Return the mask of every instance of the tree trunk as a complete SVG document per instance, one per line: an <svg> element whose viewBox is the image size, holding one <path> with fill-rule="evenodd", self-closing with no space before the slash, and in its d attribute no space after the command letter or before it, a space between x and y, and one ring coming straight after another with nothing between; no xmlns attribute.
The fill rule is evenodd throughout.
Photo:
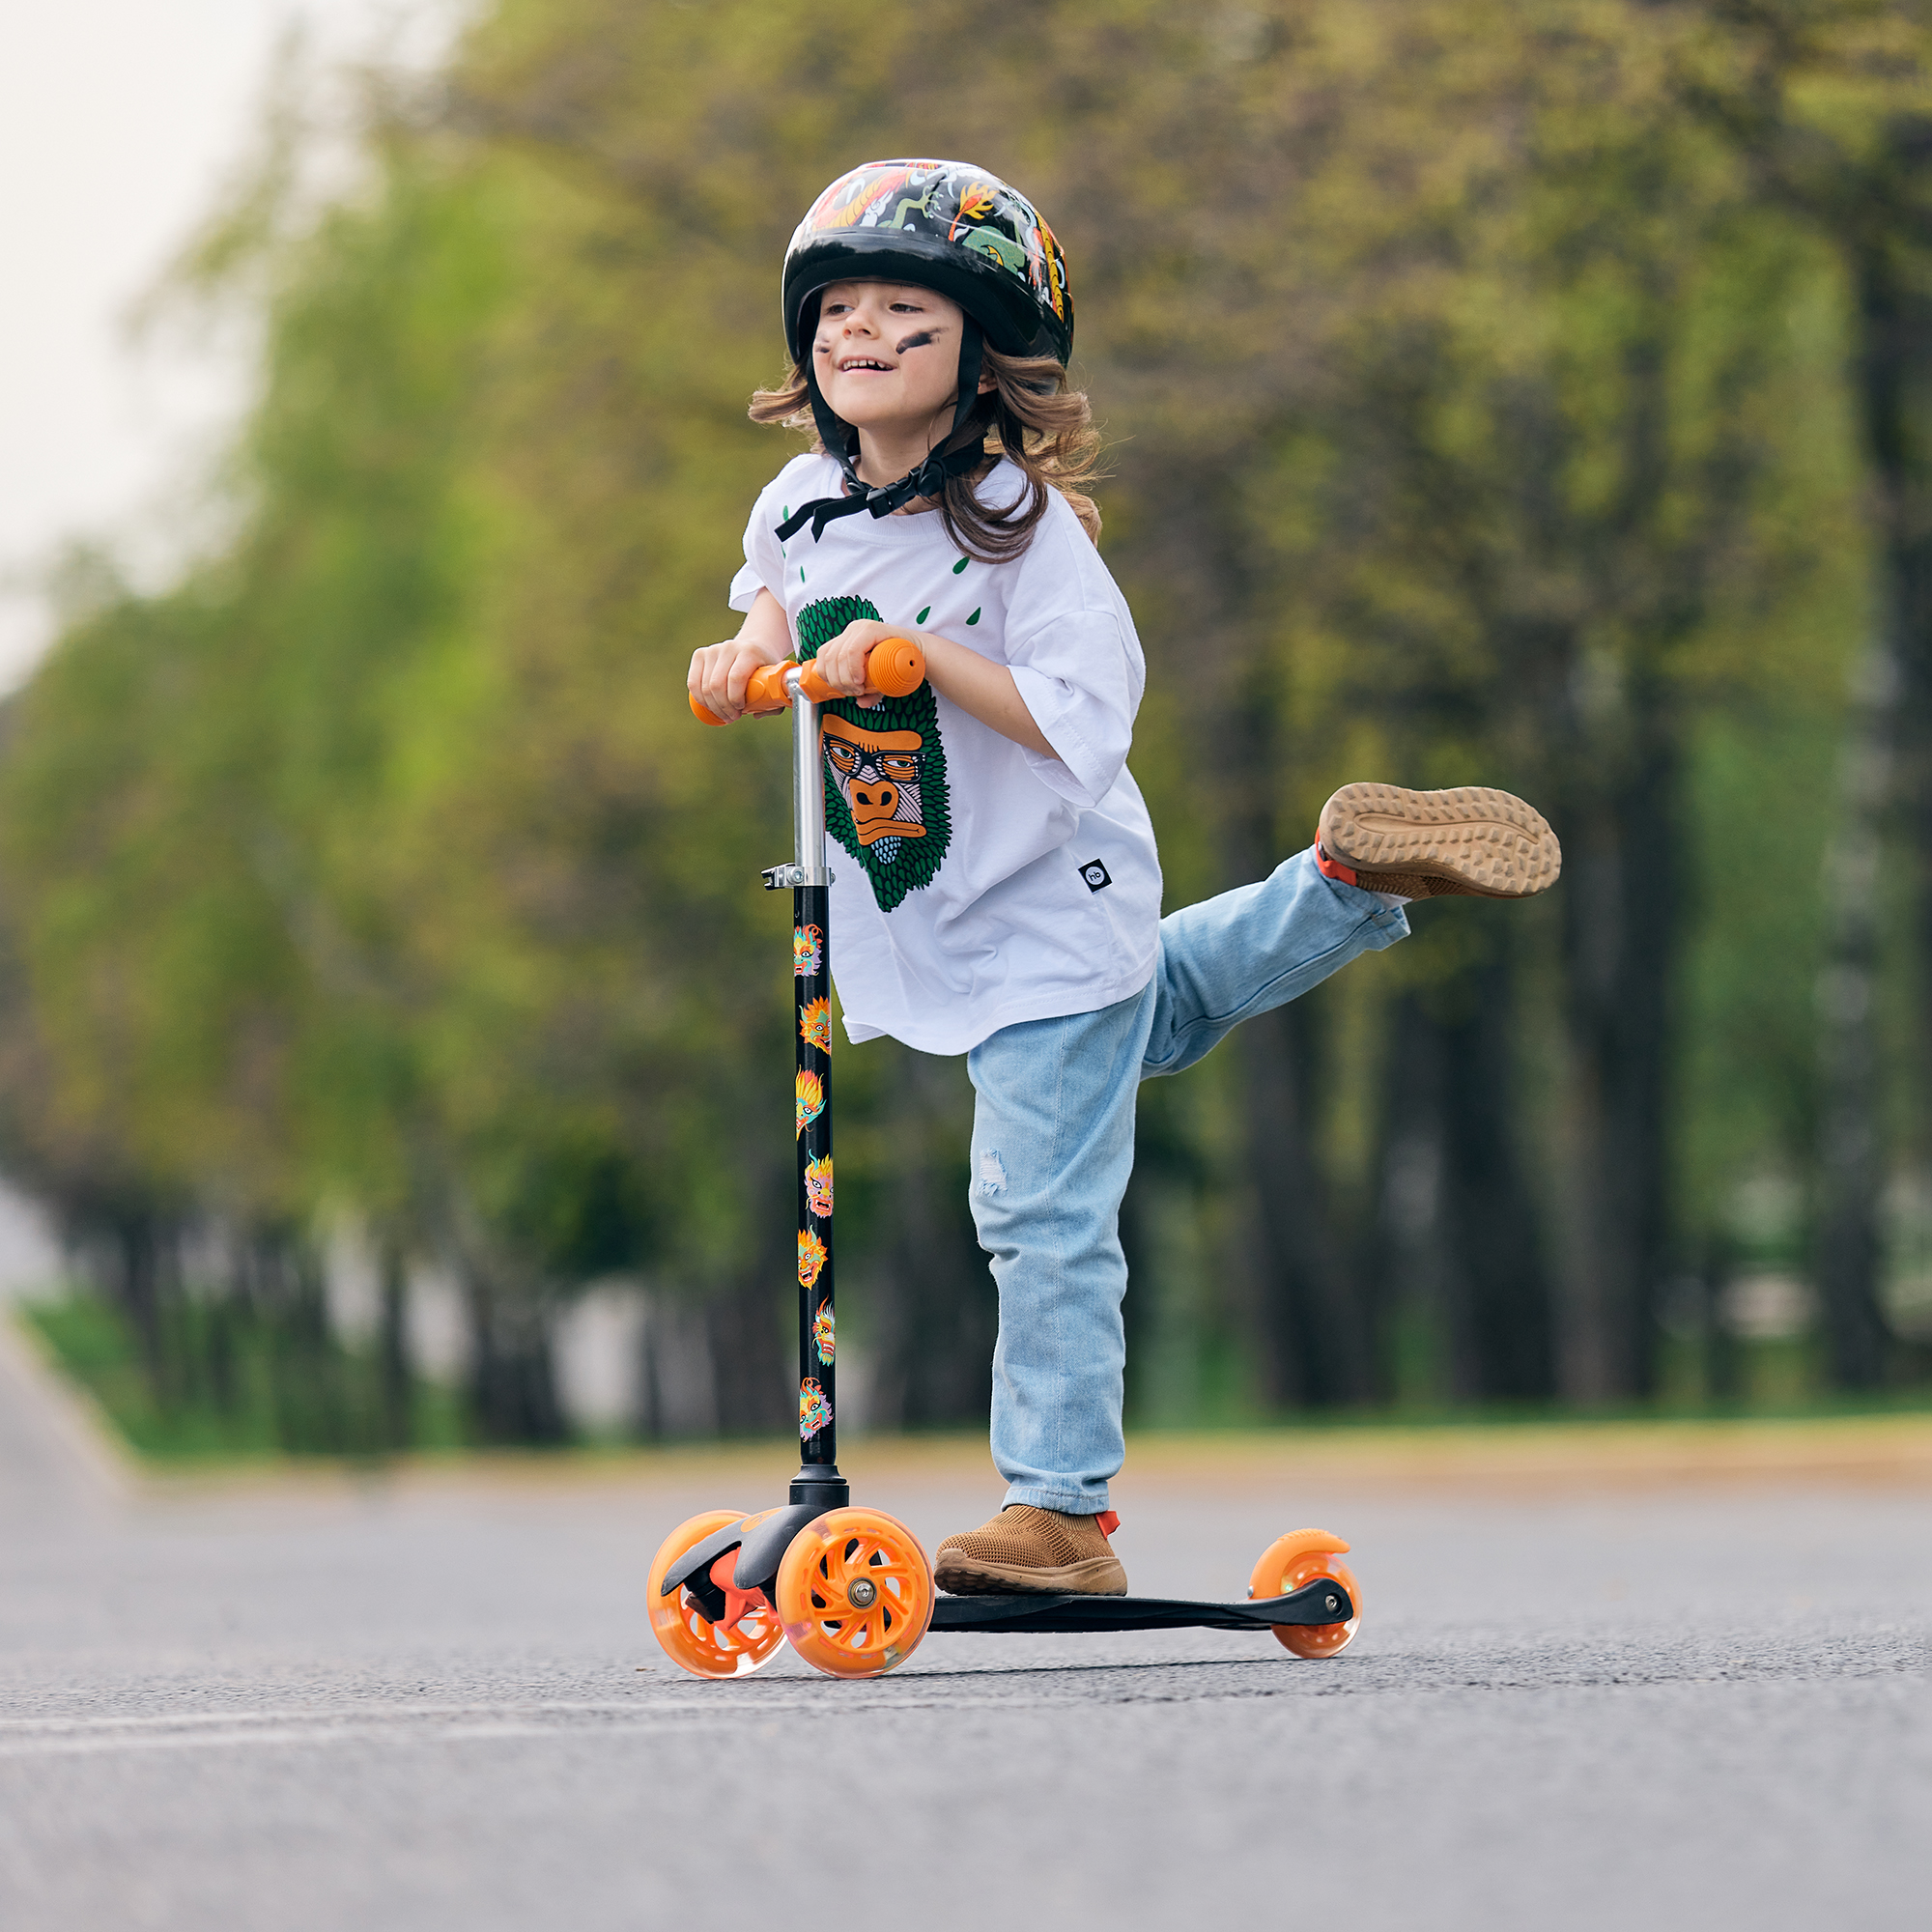
<svg viewBox="0 0 1932 1932"><path fill-rule="evenodd" d="M515 1287L497 1281L466 1258L460 1272L469 1322L471 1350L469 1387L471 1417L479 1439L492 1445L538 1445L560 1442L568 1435L555 1386L549 1302L531 1284Z"/></svg>
<svg viewBox="0 0 1932 1932"><path fill-rule="evenodd" d="M1335 1223L1326 1176L1316 1156L1313 1094L1319 1016L1307 998L1246 1022L1239 1035L1244 1070L1248 1168L1253 1186L1264 1276L1259 1302L1265 1395L1276 1404L1317 1407L1370 1400L1376 1391L1366 1303Z"/></svg>
<svg viewBox="0 0 1932 1932"><path fill-rule="evenodd" d="M776 1144L786 1161L776 1161L770 1135L756 1129L748 1133L743 1151L750 1182L746 1198L753 1231L748 1265L720 1285L705 1304L718 1426L725 1435L755 1435L796 1429L795 1318L799 1298L790 1134Z"/></svg>
<svg viewBox="0 0 1932 1932"><path fill-rule="evenodd" d="M1563 902L1573 1094L1573 1231L1557 1355L1559 1382L1568 1398L1587 1402L1648 1397L1654 1386L1658 1293L1667 1270L1669 1229L1666 1135L1669 992L1677 928L1680 753L1667 722L1670 694L1639 676L1627 696L1632 745L1619 784L1566 815ZM1602 769L1610 753L1578 755L1578 769Z"/></svg>
<svg viewBox="0 0 1932 1932"><path fill-rule="evenodd" d="M645 1318L640 1329L639 1433L647 1440L714 1435L719 1430L711 1328L705 1308L690 1297L656 1289L646 1295Z"/></svg>
<svg viewBox="0 0 1932 1932"><path fill-rule="evenodd" d="M1386 1016L1390 1049L1383 1108L1376 1241L1378 1353L1386 1382L1407 1399L1540 1399L1554 1393L1551 1296L1537 1210L1516 1146L1514 966L1505 936L1495 952L1443 980L1399 996Z"/></svg>
<svg viewBox="0 0 1932 1932"><path fill-rule="evenodd" d="M1255 1316L1264 1399L1277 1406L1321 1406L1369 1400L1376 1388L1369 1321L1357 1285L1359 1274L1338 1226L1327 1174L1319 1156L1320 993L1245 1021L1237 1035L1246 1144L1244 1165L1252 1201L1254 1278L1242 1299ZM1271 681L1257 668L1216 737L1230 785L1224 838L1232 889L1267 876L1282 857L1276 826L1282 761Z"/></svg>
<svg viewBox="0 0 1932 1932"><path fill-rule="evenodd" d="M246 1265L253 1300L266 1331L271 1408L279 1447L298 1453L338 1453L349 1446L341 1357L329 1329L323 1272L311 1244L283 1225L253 1229L245 1237Z"/></svg>
<svg viewBox="0 0 1932 1932"><path fill-rule="evenodd" d="M1446 986L1431 989L1439 1049L1442 1163L1441 1208L1452 1387L1464 1398L1537 1399L1554 1394L1550 1295L1536 1210L1516 1147L1516 990L1508 929L1492 933L1490 953Z"/></svg>
<svg viewBox="0 0 1932 1932"><path fill-rule="evenodd" d="M154 1214L137 1208L115 1218L112 1231L115 1295L133 1331L143 1370L153 1400L160 1409L172 1407L177 1393L170 1357L163 1306L164 1272L161 1264L161 1239Z"/></svg>
<svg viewBox="0 0 1932 1932"><path fill-rule="evenodd" d="M1879 886L1884 838L1895 798L1908 807L1922 956L1932 956L1932 531L1920 475L1925 466L1916 420L1931 362L1924 346L1932 308L1901 276L1891 247L1872 241L1853 254L1860 331L1858 382L1880 528L1879 626L1861 664L1847 728L1840 824L1827 860L1828 941L1819 982L1821 1106L1815 1262L1831 1380L1841 1389L1873 1388L1885 1379L1891 1344L1880 1302L1883 1195L1889 1162L1883 1140L1884 1070L1878 1035Z"/></svg>
<svg viewBox="0 0 1932 1932"><path fill-rule="evenodd" d="M1392 1000L1381 1020L1388 1040L1379 1113L1370 1273L1375 1285L1375 1333L1378 1391L1404 1403L1434 1403L1448 1393L1440 1336L1446 1297L1443 1230L1444 1116L1441 1037L1425 1010L1422 994L1411 987Z"/></svg>
<svg viewBox="0 0 1932 1932"><path fill-rule="evenodd" d="M1881 1223L1887 1164L1882 1136L1884 1072L1878 1034L1880 925L1877 898L1884 823L1891 793L1890 722L1897 679L1889 642L1882 633L1862 659L1846 741L1840 823L1827 856L1827 945L1819 981L1820 1119L1816 1264L1831 1379L1841 1389L1874 1388L1886 1378L1889 1337L1879 1299L1883 1251Z"/></svg>
<svg viewBox="0 0 1932 1932"><path fill-rule="evenodd" d="M409 1278L407 1255L400 1240L386 1232L379 1241L380 1307L378 1339L379 1424L381 1446L393 1450L409 1447L413 1435L412 1400L413 1378L408 1345Z"/></svg>

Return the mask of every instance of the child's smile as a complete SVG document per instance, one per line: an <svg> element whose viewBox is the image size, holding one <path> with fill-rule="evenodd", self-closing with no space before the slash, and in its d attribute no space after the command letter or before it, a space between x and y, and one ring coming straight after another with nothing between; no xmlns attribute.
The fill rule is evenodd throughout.
<svg viewBox="0 0 1932 1932"><path fill-rule="evenodd" d="M916 444L907 469L950 430L956 394L963 317L958 305L935 292L913 285L871 282L831 284L823 293L813 346L814 372L822 397L836 414L861 431L863 444L884 445L889 469L902 444Z"/></svg>

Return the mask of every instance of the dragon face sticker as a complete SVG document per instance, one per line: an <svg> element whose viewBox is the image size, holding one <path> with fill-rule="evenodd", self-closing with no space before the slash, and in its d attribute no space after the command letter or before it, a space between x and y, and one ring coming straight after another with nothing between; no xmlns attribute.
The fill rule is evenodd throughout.
<svg viewBox="0 0 1932 1932"><path fill-rule="evenodd" d="M808 1440L833 1421L833 1410L823 1386L816 1378L806 1378L801 1382L799 1400L799 1424L801 1439Z"/></svg>
<svg viewBox="0 0 1932 1932"><path fill-rule="evenodd" d="M821 970L823 959L823 932L817 924L794 927L794 977L811 977Z"/></svg>
<svg viewBox="0 0 1932 1932"><path fill-rule="evenodd" d="M795 1077L795 1106L796 1133L802 1135L806 1129L824 1110L825 1099L822 1080L814 1073L800 1070Z"/></svg>
<svg viewBox="0 0 1932 1932"><path fill-rule="evenodd" d="M825 1243L816 1233L807 1229L799 1234L797 1239L798 1256L797 1272L800 1285L809 1290L814 1286L827 1261L828 1253Z"/></svg>
<svg viewBox="0 0 1932 1932"><path fill-rule="evenodd" d="M866 871L881 910L889 913L934 878L950 845L951 828L945 752L937 727L936 700L928 685L902 698L885 698L872 709L861 709L855 700L840 700L822 707L826 823L829 834ZM802 662L856 620L880 621L876 608L865 598L835 598L808 604L797 620Z"/></svg>
<svg viewBox="0 0 1932 1932"><path fill-rule="evenodd" d="M835 1313L830 1302L821 1304L813 1318L811 1328L812 1345L820 1365L833 1364L836 1352Z"/></svg>
<svg viewBox="0 0 1932 1932"><path fill-rule="evenodd" d="M833 1212L834 1186L832 1157L828 1155L810 1160L804 1171L804 1180L810 1213L818 1218L829 1218Z"/></svg>
<svg viewBox="0 0 1932 1932"><path fill-rule="evenodd" d="M822 1052L830 1053L830 1009L828 1000L821 998L808 1003L799 1017L800 1033L803 1040Z"/></svg>

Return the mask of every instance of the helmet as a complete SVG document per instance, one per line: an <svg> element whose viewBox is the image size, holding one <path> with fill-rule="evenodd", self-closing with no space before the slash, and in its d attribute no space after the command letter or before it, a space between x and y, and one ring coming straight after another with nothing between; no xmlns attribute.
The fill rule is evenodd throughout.
<svg viewBox="0 0 1932 1932"><path fill-rule="evenodd" d="M866 163L842 176L823 191L792 237L783 265L782 310L787 346L795 361L807 361L803 319L809 298L835 281L859 279L907 282L935 290L959 303L997 351L1012 355L1051 355L1065 365L1070 355L1074 319L1064 256L1056 238L1028 200L995 176L971 164L944 160L903 159Z"/></svg>

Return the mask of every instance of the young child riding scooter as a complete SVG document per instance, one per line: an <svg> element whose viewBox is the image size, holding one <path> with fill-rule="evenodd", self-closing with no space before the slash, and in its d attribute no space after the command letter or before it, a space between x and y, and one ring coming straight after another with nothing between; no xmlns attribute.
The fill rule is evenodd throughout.
<svg viewBox="0 0 1932 1932"><path fill-rule="evenodd" d="M823 708L827 826L846 854L831 892L837 986L853 1041L889 1035L924 1053L965 1054L975 1092L970 1206L999 1291L990 1439L1006 1500L990 1522L940 1545L935 1580L948 1592L1125 1592L1126 1575L1109 1544L1108 1482L1122 1467L1126 1269L1117 1221L1132 1165L1137 1084L1192 1065L1241 1020L1294 999L1354 957L1406 937L1406 901L1447 893L1521 898L1556 881L1561 851L1546 821L1522 801L1485 787L1423 793L1371 782L1345 785L1321 811L1317 840L1262 880L1162 917L1160 866L1147 810L1126 762L1146 670L1130 611L1097 553L1098 515L1084 493L1099 448L1085 397L1067 385L1074 315L1064 252L1029 201L981 167L900 159L854 168L825 190L791 239L781 278L789 380L753 399L753 417L816 431L814 449L788 462L755 502L729 601L746 618L736 637L694 653L689 692L720 720L743 716L751 673L797 654L848 699ZM867 651L895 635L924 651L927 685L908 699L867 687Z"/></svg>

